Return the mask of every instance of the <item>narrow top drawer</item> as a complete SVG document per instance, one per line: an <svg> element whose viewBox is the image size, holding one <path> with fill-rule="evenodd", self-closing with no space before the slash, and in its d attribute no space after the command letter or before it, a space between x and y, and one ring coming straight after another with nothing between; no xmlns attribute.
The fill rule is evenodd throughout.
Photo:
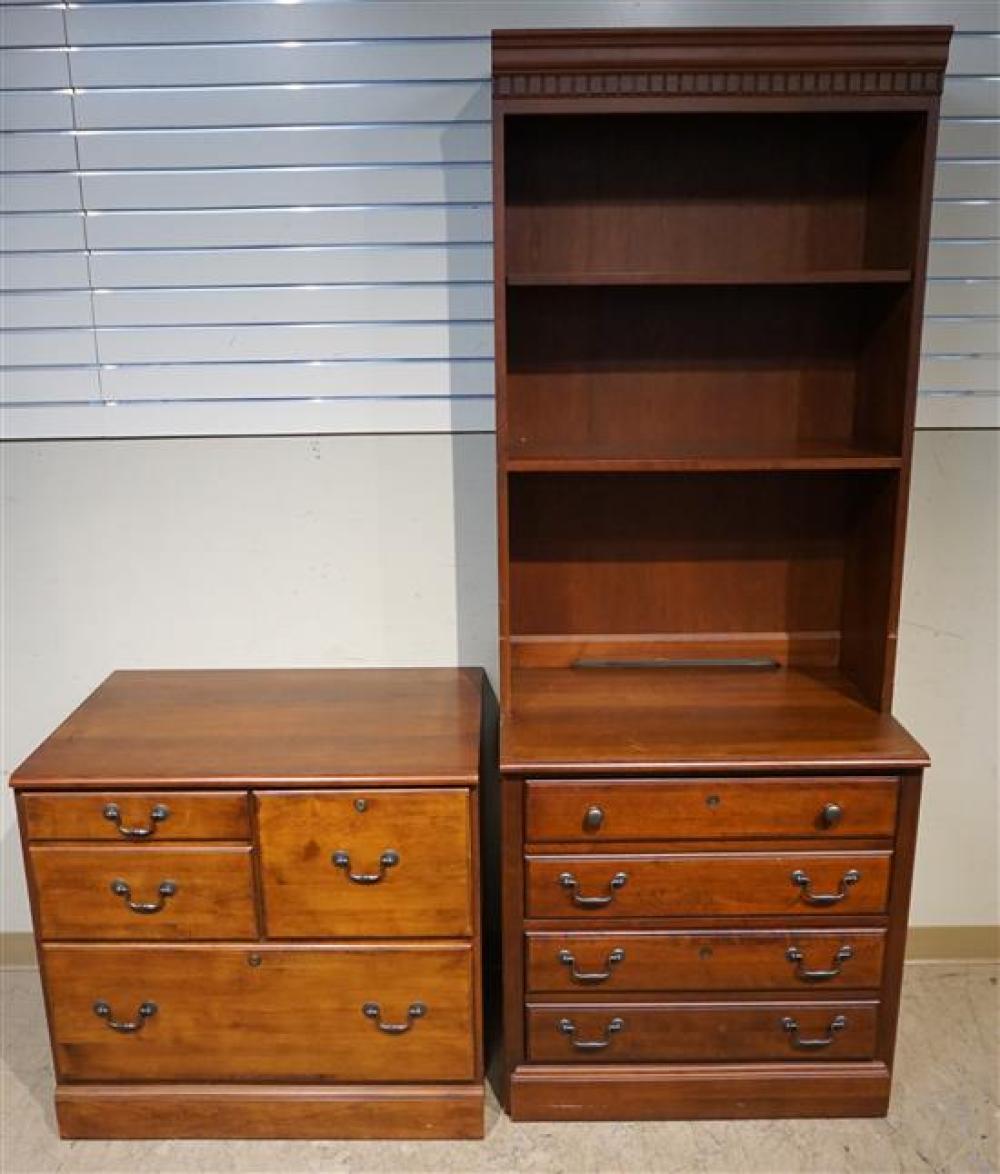
<svg viewBox="0 0 1000 1174"><path fill-rule="evenodd" d="M54 794L41 792L25 794L21 800L26 835L31 840L93 840L129 843L199 840L248 840L250 834L247 797L245 792L208 792L194 793L161 791L155 792Z"/></svg>
<svg viewBox="0 0 1000 1174"><path fill-rule="evenodd" d="M526 838L530 841L610 841L819 836L823 837L892 836L895 828L898 780L893 778L832 778L660 780L603 780L599 782L528 781L526 805Z"/></svg>

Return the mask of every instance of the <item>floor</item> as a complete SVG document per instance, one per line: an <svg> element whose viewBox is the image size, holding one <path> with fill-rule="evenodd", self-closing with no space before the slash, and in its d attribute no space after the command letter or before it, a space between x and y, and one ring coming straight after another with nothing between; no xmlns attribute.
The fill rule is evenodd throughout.
<svg viewBox="0 0 1000 1174"><path fill-rule="evenodd" d="M55 1133L51 1097L52 1075L37 975L32 969L3 972L2 1139L0 1143L1 1174L52 1174L75 1171L169 1174L192 1171L291 1174L296 1171L357 1172L533 1171L608 1174L687 1172L833 1172L930 1171L957 1174L1000 1170L998 1119L999 967L986 963L913 963L907 967L897 1058L896 1084L890 1116L884 1120L550 1124L513 1125L491 1103L485 1142L138 1142L60 1141Z"/></svg>

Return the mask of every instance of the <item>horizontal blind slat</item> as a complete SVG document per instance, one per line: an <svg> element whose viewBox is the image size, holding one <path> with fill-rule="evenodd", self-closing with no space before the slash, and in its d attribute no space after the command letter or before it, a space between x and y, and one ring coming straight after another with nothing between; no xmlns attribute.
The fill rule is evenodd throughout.
<svg viewBox="0 0 1000 1174"><path fill-rule="evenodd" d="M489 244L455 245L358 245L334 246L323 244L314 246L148 251L130 252L96 251L90 259L94 280L97 287L253 285L339 283L473 281L492 279L492 250Z"/></svg>
<svg viewBox="0 0 1000 1174"><path fill-rule="evenodd" d="M7 438L86 437L119 437L169 435L262 435L339 433L488 432L495 426L492 400L470 398L446 400L341 400L287 399L169 403L61 405L52 408L25 406L6 410L1 418L2 432Z"/></svg>
<svg viewBox="0 0 1000 1174"><path fill-rule="evenodd" d="M328 244L488 242L492 231L490 207L446 208L434 207L299 210L240 210L180 212L112 212L88 217L88 232L91 247L96 249L169 247Z"/></svg>
<svg viewBox="0 0 1000 1174"><path fill-rule="evenodd" d="M218 362L245 360L322 359L453 359L490 357L494 338L492 324L393 323L365 325L170 327L150 329L98 328L97 335L98 352L103 363L186 361Z"/></svg>
<svg viewBox="0 0 1000 1174"><path fill-rule="evenodd" d="M829 6L804 4L799 0L631 0L627 5L599 0L576 0L572 3L532 0L423 0L418 5L409 0L339 0L331 4L190 3L79 4L66 12L71 44L185 43L379 37L488 36L492 27L567 27L593 25L644 26L668 25L683 26L781 24L820 25L831 23ZM930 6L923 0L881 0L876 7L866 0L837 0L836 21L845 24L917 24L946 19L960 29L987 31L1000 29L1000 19L991 4L968 0Z"/></svg>
<svg viewBox="0 0 1000 1174"><path fill-rule="evenodd" d="M355 163L448 163L490 160L491 134L487 123L444 123L433 125L314 127L226 128L221 130L93 131L78 135L81 166L88 169L179 167L251 167Z"/></svg>
<svg viewBox="0 0 1000 1174"><path fill-rule="evenodd" d="M326 206L464 202L489 202L492 194L491 168L487 165L464 164L448 167L387 166L339 169L298 169L287 171L248 169L243 171L173 172L142 172L83 175L84 203L88 209L117 209L224 208L320 205Z"/></svg>

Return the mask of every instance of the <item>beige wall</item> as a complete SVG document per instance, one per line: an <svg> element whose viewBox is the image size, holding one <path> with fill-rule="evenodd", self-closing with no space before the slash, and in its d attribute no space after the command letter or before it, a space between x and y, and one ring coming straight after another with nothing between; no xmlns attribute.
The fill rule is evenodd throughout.
<svg viewBox="0 0 1000 1174"><path fill-rule="evenodd" d="M115 667L180 667L478 663L493 667L495 652L495 541L491 435L26 442L3 448L3 768L6 773ZM997 487L1000 432L925 432L918 435L896 708L936 759L925 792L913 918L916 925L986 925L997 921ZM26 931L28 918L9 796L3 795L3 931Z"/></svg>

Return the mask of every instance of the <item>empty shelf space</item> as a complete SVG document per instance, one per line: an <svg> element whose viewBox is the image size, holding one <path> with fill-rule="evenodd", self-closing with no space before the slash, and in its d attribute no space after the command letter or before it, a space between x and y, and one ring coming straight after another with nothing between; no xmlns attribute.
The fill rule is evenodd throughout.
<svg viewBox="0 0 1000 1174"><path fill-rule="evenodd" d="M769 269L702 273L655 271L610 271L508 272L506 279L508 286L606 286L629 285L698 286L810 285L907 284L913 278L909 268L853 268L855 269L784 271Z"/></svg>
<svg viewBox="0 0 1000 1174"><path fill-rule="evenodd" d="M889 470L901 468L902 459L899 455L838 443L803 442L791 444L785 452L775 448L754 451L752 445L741 451L711 451L710 446L701 451L648 451L597 445L590 449L583 447L577 451L529 455L511 454L504 463L507 471L513 473L552 472L620 472L683 472L852 471Z"/></svg>
<svg viewBox="0 0 1000 1174"><path fill-rule="evenodd" d="M789 760L801 768L813 760L824 766L918 766L927 761L925 752L890 715L869 708L851 681L835 670L781 668L777 671L714 668L667 671L655 669L529 669L514 670L512 691L513 705L502 729L501 764L504 770L532 772L642 770L712 768L738 760L742 767L779 768Z"/></svg>

